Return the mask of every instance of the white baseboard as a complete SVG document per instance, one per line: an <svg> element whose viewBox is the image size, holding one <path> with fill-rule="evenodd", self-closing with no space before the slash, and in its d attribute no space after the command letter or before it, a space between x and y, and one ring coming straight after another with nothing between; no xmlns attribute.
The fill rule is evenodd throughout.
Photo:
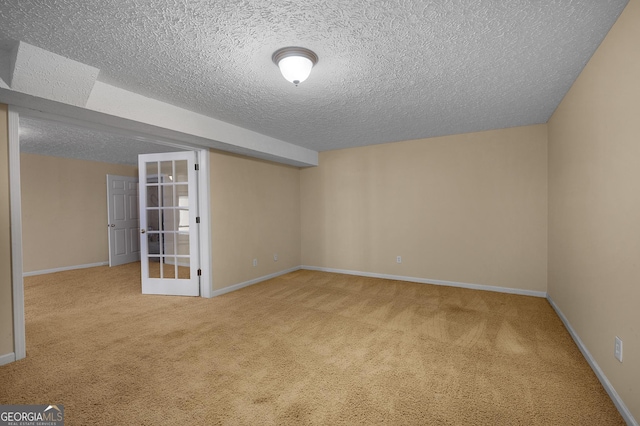
<svg viewBox="0 0 640 426"><path fill-rule="evenodd" d="M413 277L374 273L348 270L310 266L303 265L301 269L336 273L361 276L394 280L446 286L505 293L539 297L547 297L547 292L519 289L485 285L438 280Z"/></svg>
<svg viewBox="0 0 640 426"><path fill-rule="evenodd" d="M101 262L89 264L77 265L57 268L27 272L23 272L23 277L33 276L46 274L65 271L80 269L95 267L102 266L108 266L110 262L106 261L107 262Z"/></svg>
<svg viewBox="0 0 640 426"><path fill-rule="evenodd" d="M597 363L584 344L563 313L558 307L549 295L547 295L547 299L560 318L576 344L589 364L620 413L627 424L631 426L639 426L637 422Z"/></svg>
<svg viewBox="0 0 640 426"><path fill-rule="evenodd" d="M221 289L215 290L211 293L211 297L213 297L221 295L238 290L245 287L283 275L301 269L300 265L292 268L263 276L247 281L226 287Z"/></svg>
<svg viewBox="0 0 640 426"><path fill-rule="evenodd" d="M11 353L0 355L0 366L8 364L14 362L16 359L15 354L16 353L12 352Z"/></svg>

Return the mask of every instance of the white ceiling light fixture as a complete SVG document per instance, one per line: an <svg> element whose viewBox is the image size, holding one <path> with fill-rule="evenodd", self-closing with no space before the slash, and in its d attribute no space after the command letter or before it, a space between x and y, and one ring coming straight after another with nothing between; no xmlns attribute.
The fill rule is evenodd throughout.
<svg viewBox="0 0 640 426"><path fill-rule="evenodd" d="M274 63L278 66L284 78L297 86L300 83L307 79L313 66L318 62L318 56L311 50L301 47L296 47L292 46L279 49L273 54L272 59Z"/></svg>

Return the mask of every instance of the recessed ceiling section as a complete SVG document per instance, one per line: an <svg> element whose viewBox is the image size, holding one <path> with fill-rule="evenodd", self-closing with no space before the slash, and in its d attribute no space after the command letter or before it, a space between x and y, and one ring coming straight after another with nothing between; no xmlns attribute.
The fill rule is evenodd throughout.
<svg viewBox="0 0 640 426"><path fill-rule="evenodd" d="M21 117L19 133L21 153L29 153L50 156L128 165L137 165L138 155L142 154L180 151L183 149L145 141L141 141L129 137L53 121L35 118Z"/></svg>
<svg viewBox="0 0 640 426"><path fill-rule="evenodd" d="M13 53L10 48L3 48L0 45L0 88L9 88L11 78L12 68Z"/></svg>
<svg viewBox="0 0 640 426"><path fill-rule="evenodd" d="M9 84L13 90L28 94L77 106L85 106L99 73L98 69L28 44L20 41L12 53L11 62L12 66Z"/></svg>
<svg viewBox="0 0 640 426"><path fill-rule="evenodd" d="M109 1L61 0L53 7L39 0L24 0L4 3L0 11L0 48L16 39L100 71L98 81L173 105L283 141L317 151L546 122L624 8L629 0L554 0L503 2L484 0L404 1L357 2L338 0L266 2L255 0L240 2L212 2L208 0ZM272 53L282 46L306 46L321 58L307 81L297 87L284 80L272 60Z"/></svg>

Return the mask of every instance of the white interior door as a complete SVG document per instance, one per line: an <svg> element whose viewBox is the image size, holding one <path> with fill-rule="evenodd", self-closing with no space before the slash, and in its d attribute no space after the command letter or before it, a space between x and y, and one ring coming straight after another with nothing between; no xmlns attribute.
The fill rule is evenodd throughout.
<svg viewBox="0 0 640 426"><path fill-rule="evenodd" d="M155 294L199 296L200 292L199 279L198 205L196 166L196 153L192 151L183 152L139 155L139 166L140 188L139 194L140 214L140 233L142 288L143 294Z"/></svg>
<svg viewBox="0 0 640 426"><path fill-rule="evenodd" d="M140 260L139 229L138 184L138 178L112 175L107 175L108 232L109 250L109 266L115 266Z"/></svg>

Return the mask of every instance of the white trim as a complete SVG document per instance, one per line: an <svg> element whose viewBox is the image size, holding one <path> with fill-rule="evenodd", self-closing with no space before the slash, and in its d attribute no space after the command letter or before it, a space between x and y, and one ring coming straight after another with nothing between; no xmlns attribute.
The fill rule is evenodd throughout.
<svg viewBox="0 0 640 426"><path fill-rule="evenodd" d="M9 105L8 114L9 176L10 184L10 205L11 239L12 279L12 298L14 347L14 357L16 361L26 357L26 342L24 296L24 291L22 274L23 270L22 241L21 198L20 169L19 115L13 107Z"/></svg>
<svg viewBox="0 0 640 426"><path fill-rule="evenodd" d="M23 273L24 277L34 276L53 273L58 272L73 270L89 268L103 266L108 266L109 262L107 261L102 262L87 264L78 265L62 267L50 269L27 272Z"/></svg>
<svg viewBox="0 0 640 426"><path fill-rule="evenodd" d="M238 290L248 286L280 276L288 273L296 271L301 269L300 265L292 268L274 273L260 277L247 281L226 287L216 290L211 293L211 297L214 297Z"/></svg>
<svg viewBox="0 0 640 426"><path fill-rule="evenodd" d="M16 359L15 353L11 352L11 353L0 355L0 366L8 364L13 362L17 360Z"/></svg>
<svg viewBox="0 0 640 426"><path fill-rule="evenodd" d="M562 321L565 327L569 332L574 341L589 364L620 413L627 424L631 426L639 426L637 422L623 401L584 344L565 316L552 299L550 295L547 295L547 299Z"/></svg>
<svg viewBox="0 0 640 426"><path fill-rule="evenodd" d="M326 272L369 277L411 282L464 288L478 290L489 291L538 297L546 297L546 292L486 285L447 281L422 278L365 272L312 266L303 265L300 269Z"/></svg>
<svg viewBox="0 0 640 426"><path fill-rule="evenodd" d="M200 149L197 154L199 167L198 176L198 195L199 215L200 219L199 230L200 262L200 268L202 272L200 279L200 295L204 298L209 298L213 297L212 290L211 246L210 217L210 172L209 149Z"/></svg>

